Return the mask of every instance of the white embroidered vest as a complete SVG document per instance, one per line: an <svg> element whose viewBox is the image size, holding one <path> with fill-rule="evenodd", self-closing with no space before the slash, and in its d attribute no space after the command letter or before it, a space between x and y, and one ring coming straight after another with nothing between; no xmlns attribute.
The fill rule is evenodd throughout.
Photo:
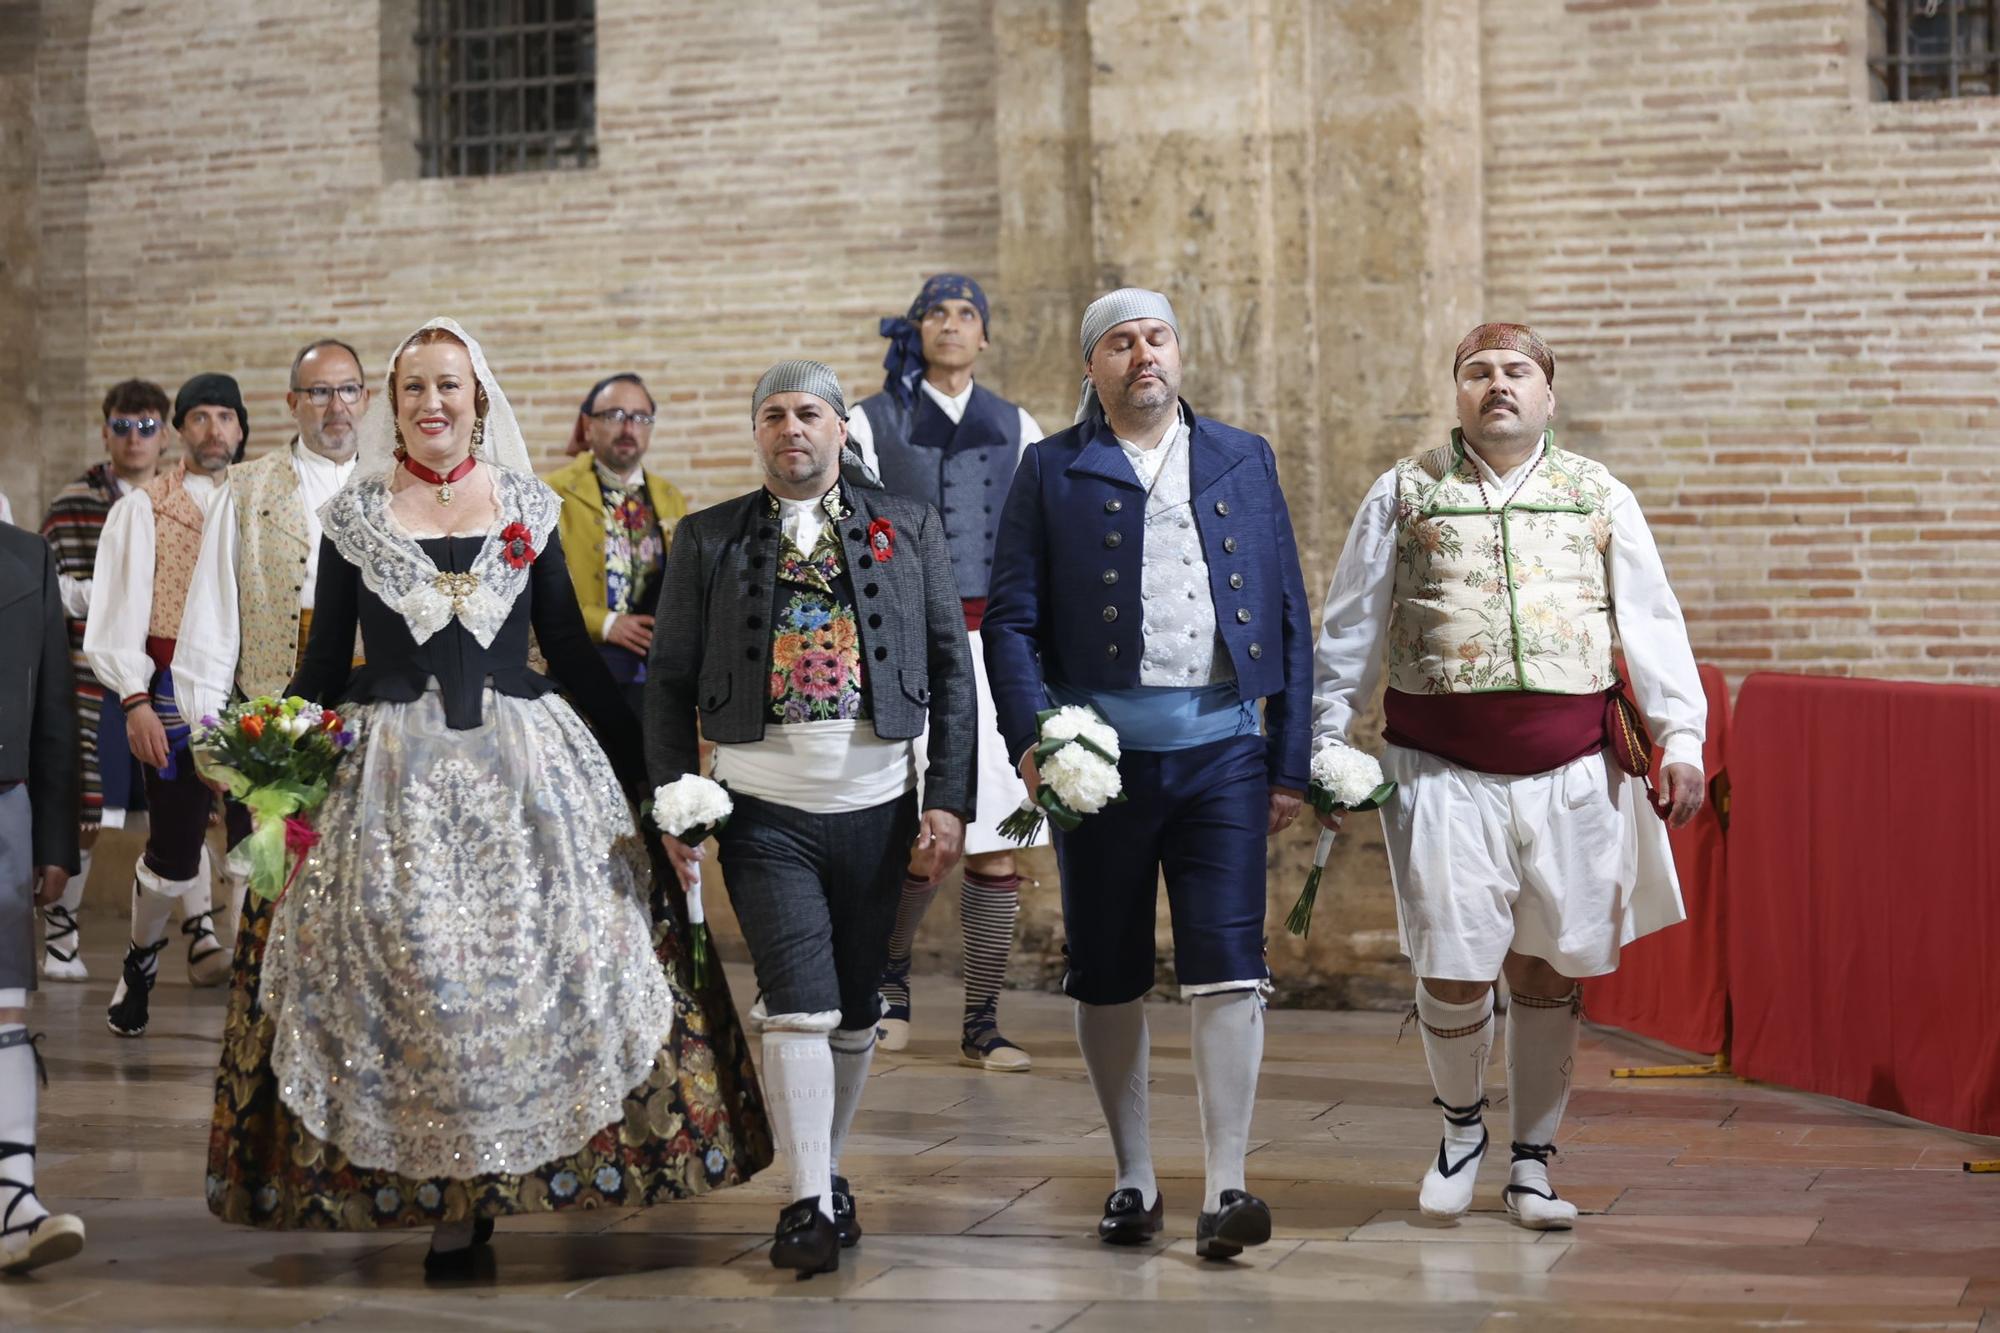
<svg viewBox="0 0 2000 1333"><path fill-rule="evenodd" d="M306 519L289 445L231 469L230 480L238 540L237 576L240 640L236 680L247 696L281 695L296 671L300 596L306 572L308 553Z"/></svg>
<svg viewBox="0 0 2000 1333"><path fill-rule="evenodd" d="M1606 557L1611 531L1606 470L1599 464L1556 448L1552 436L1535 471L1498 513L1503 497L1489 485L1482 496L1475 465L1456 431L1451 446L1396 463L1398 489L1395 582L1389 630L1389 686L1413 694L1525 691L1564 694L1599 693L1617 684Z"/></svg>

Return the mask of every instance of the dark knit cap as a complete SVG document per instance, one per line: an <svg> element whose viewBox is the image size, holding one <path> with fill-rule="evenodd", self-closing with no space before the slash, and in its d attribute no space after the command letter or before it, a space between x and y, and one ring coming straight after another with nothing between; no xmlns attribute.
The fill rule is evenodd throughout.
<svg viewBox="0 0 2000 1333"><path fill-rule="evenodd" d="M219 406L231 409L236 413L241 427L242 443L246 446L250 433L248 417L237 381L229 375L213 372L205 372L192 377L181 386L174 402L172 423L176 430L180 429L188 412L199 406ZM238 458L243 453L239 447Z"/></svg>

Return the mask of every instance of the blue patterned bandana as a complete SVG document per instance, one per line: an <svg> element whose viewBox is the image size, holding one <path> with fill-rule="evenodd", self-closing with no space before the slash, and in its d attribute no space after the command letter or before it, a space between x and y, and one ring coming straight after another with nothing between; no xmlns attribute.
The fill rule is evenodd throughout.
<svg viewBox="0 0 2000 1333"><path fill-rule="evenodd" d="M978 283L967 275L939 274L928 279L903 318L881 318L878 327L880 334L891 341L883 362L886 373L883 389L907 410L915 406L916 386L926 373L927 365L922 353L921 323L928 311L943 301L956 299L970 302L978 311L984 328L990 322L988 302Z"/></svg>

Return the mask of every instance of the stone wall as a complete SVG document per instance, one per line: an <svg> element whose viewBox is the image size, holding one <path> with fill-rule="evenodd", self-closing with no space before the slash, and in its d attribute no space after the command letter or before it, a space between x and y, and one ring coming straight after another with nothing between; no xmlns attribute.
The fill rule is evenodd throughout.
<svg viewBox="0 0 2000 1333"><path fill-rule="evenodd" d="M1440 439L1449 424L1449 348L1479 318L1527 318L1556 345L1562 437L1630 480L1652 517L1702 657L1722 664L1992 682L2000 676L2000 473L1991 461L2000 371L2000 102L1873 105L1862 72L1863 0L829 0L825 3L600 0L600 166L588 173L450 181L417 180L408 141L407 0L337 6L194 0L173 7L0 3L0 23L36 14L38 59L0 58L0 183L39 182L0 201L0 310L39 269L34 337L0 352L27 391L0 397L0 482L26 510L95 453L95 402L112 379L229 369L245 380L257 445L276 441L286 360L304 338L331 331L360 344L370 361L430 313L452 312L482 336L542 455L555 457L582 389L612 368L645 373L666 405L653 460L703 504L753 484L744 411L755 375L780 355L825 357L859 394L879 384L877 316L899 311L924 274L952 267L980 275L995 300L987 379L1053 428L1067 422L1078 383L1076 319L1089 297L1121 282L1165 287L1184 321L1188 397L1199 410L1265 433L1276 447L1315 605L1362 492L1392 459ZM1339 844L1309 942L1279 931L1311 848L1304 829L1273 846L1271 961L1291 999L1373 1005L1407 994L1375 820L1359 816ZM1033 854L1016 982L1049 981L1061 970L1055 874L1047 852ZM919 942L926 964L956 966L956 919L946 892ZM34 133L21 134L24 76L33 78Z"/></svg>

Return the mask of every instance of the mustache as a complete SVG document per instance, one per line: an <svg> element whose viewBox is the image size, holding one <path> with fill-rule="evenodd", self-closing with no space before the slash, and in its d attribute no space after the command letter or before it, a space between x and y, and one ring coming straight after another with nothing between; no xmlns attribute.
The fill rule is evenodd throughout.
<svg viewBox="0 0 2000 1333"><path fill-rule="evenodd" d="M1481 412L1487 411L1498 405L1505 405L1518 414L1520 408L1512 395L1502 392L1490 393L1481 403Z"/></svg>

